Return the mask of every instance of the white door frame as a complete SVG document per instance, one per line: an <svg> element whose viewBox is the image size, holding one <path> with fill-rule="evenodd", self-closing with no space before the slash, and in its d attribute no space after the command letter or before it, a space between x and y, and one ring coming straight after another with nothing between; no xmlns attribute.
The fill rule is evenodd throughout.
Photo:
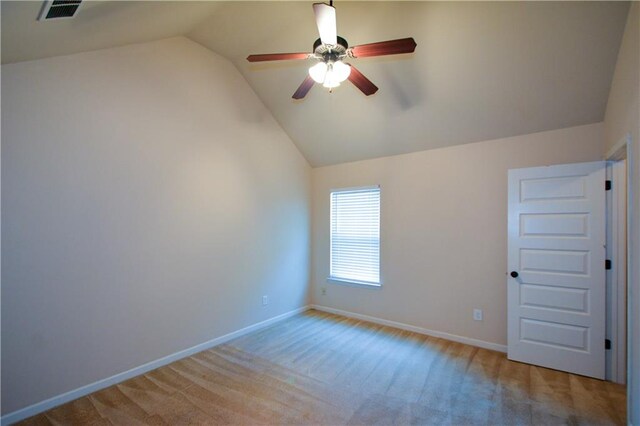
<svg viewBox="0 0 640 426"><path fill-rule="evenodd" d="M610 178L612 182L611 204L607 206L608 223L610 232L607 238L607 258L612 260L612 269L607 276L607 285L611 286L611 298L606 309L611 309L611 331L612 349L610 357L610 368L607 368L607 380L622 384L628 383L628 374L631 374L628 368L630 345L626 344L631 338L631 327L627 328L628 315L631 302L630 294L631 286L627 284L628 272L633 260L629 248L632 201L630 198L632 182L633 160L631 153L631 135L628 133L607 152L605 160L612 162ZM627 197L621 193L624 187Z"/></svg>
<svg viewBox="0 0 640 426"><path fill-rule="evenodd" d="M607 351L606 358L606 380L622 384L626 384L626 328L627 324L626 293L627 278L626 271L626 168L626 160L607 161L607 179L612 182L611 190L607 192L607 243L606 256L611 262L611 269L607 271L606 277L607 295L607 332L606 336L611 342L611 350Z"/></svg>

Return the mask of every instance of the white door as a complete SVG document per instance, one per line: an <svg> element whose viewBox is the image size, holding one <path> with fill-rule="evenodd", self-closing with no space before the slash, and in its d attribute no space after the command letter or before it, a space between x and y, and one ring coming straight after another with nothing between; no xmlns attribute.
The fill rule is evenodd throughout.
<svg viewBox="0 0 640 426"><path fill-rule="evenodd" d="M508 207L508 359L598 378L604 379L605 363L605 162L573 164L509 170Z"/></svg>

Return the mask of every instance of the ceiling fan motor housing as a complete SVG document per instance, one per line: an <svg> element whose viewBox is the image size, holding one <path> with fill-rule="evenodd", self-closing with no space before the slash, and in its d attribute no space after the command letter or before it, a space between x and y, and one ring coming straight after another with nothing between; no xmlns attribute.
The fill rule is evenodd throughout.
<svg viewBox="0 0 640 426"><path fill-rule="evenodd" d="M339 60L345 56L348 48L348 42L344 38L337 36L337 45L327 45L322 43L320 37L314 42L313 49L314 53L325 62L335 62Z"/></svg>

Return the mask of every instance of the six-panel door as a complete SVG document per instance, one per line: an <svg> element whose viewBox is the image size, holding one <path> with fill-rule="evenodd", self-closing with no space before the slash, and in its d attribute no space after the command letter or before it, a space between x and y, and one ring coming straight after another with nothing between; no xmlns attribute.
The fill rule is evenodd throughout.
<svg viewBox="0 0 640 426"><path fill-rule="evenodd" d="M605 368L605 161L510 170L508 196L508 359L604 379Z"/></svg>

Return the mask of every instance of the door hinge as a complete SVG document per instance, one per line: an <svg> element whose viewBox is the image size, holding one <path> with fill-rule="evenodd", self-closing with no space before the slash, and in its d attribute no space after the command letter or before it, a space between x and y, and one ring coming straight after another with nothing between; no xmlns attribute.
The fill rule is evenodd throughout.
<svg viewBox="0 0 640 426"><path fill-rule="evenodd" d="M611 348L611 340L609 339L605 339L605 348L606 350L610 350Z"/></svg>
<svg viewBox="0 0 640 426"><path fill-rule="evenodd" d="M606 180L605 183L605 190L611 190L612 188L612 181L610 180Z"/></svg>
<svg viewBox="0 0 640 426"><path fill-rule="evenodd" d="M607 270L611 270L612 268L612 261L610 259L606 259L605 262L605 269Z"/></svg>

